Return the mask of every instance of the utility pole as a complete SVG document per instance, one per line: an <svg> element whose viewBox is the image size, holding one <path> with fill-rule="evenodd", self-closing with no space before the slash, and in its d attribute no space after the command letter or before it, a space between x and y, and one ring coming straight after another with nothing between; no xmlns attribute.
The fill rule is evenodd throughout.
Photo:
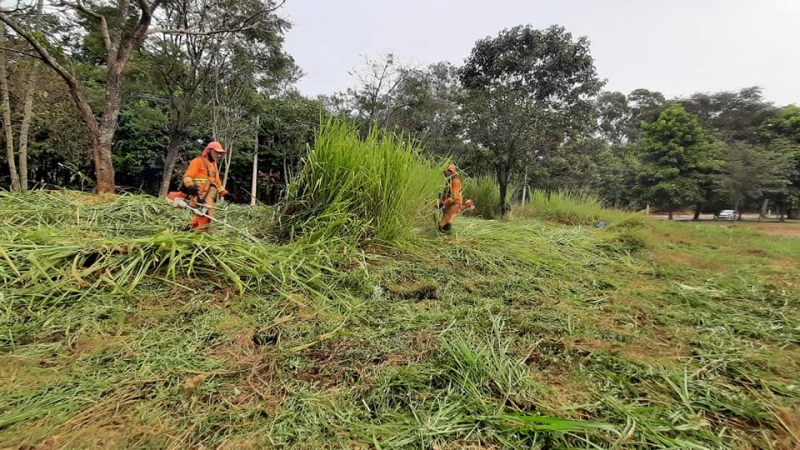
<svg viewBox="0 0 800 450"><path fill-rule="evenodd" d="M253 163L252 174L250 206L255 206L256 204L257 181L258 173L258 158L259 142L260 120L260 116L256 115L256 129L254 145Z"/></svg>

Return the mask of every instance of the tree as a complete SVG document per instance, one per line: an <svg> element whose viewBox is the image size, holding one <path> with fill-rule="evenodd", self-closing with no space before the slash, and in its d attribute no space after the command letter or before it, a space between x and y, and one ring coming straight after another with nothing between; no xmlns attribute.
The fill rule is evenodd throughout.
<svg viewBox="0 0 800 450"><path fill-rule="evenodd" d="M162 169L159 158L168 142L169 135L164 132L165 117L162 108L155 108L146 100L127 101L120 112L119 125L115 133L114 144L113 161L116 173L116 180L117 190L128 189L140 190L154 194L158 192L159 186L158 175Z"/></svg>
<svg viewBox="0 0 800 450"><path fill-rule="evenodd" d="M28 189L29 180L28 159L28 144L30 128L32 117L35 84L36 84L40 68L37 60L32 60L28 70L25 86L23 113L22 120L20 127L19 144L19 164L20 190L25 191ZM37 0L37 11L32 26L35 31L38 31L40 25L44 1L42 0Z"/></svg>
<svg viewBox="0 0 800 450"><path fill-rule="evenodd" d="M668 106L664 95L656 91L652 91L642 88L638 88L629 93L627 97L631 115L629 124L627 128L627 142L634 144L639 143L642 137L642 122L652 122L656 120L661 112Z"/></svg>
<svg viewBox="0 0 800 450"><path fill-rule="evenodd" d="M632 208L640 208L644 206L641 202L641 188L638 183L638 178L641 171L641 161L635 147L628 145L616 145L601 149L593 158L596 173L596 177L590 181L589 188L594 192L598 194L605 204L617 207Z"/></svg>
<svg viewBox="0 0 800 450"><path fill-rule="evenodd" d="M465 143L463 139L464 129L461 119L460 103L463 96L463 89L460 82L457 68L446 62L441 62L419 69L403 69L400 82L396 89L392 107L393 112L386 125L420 140L430 154L454 156L463 158Z"/></svg>
<svg viewBox="0 0 800 450"><path fill-rule="evenodd" d="M598 158L608 146L599 139L585 136L579 136L567 140L554 152L546 159L539 162L536 172L529 171L528 175L531 182L527 184L532 188L548 191L566 190L572 192L586 191L589 187L599 185L601 172L598 163Z"/></svg>
<svg viewBox="0 0 800 450"><path fill-rule="evenodd" d="M646 198L667 209L671 221L674 208L704 199L704 188L709 182L711 174L721 164L714 157L711 137L700 125L696 116L689 114L681 105L672 105L662 112L655 122L642 124L644 139L642 150L642 173L640 177L640 184L645 190Z"/></svg>
<svg viewBox="0 0 800 450"><path fill-rule="evenodd" d="M584 36L575 40L563 27L553 26L545 30L537 30L527 26L518 26L500 32L496 38L487 37L476 43L461 72L461 80L466 91L465 112L467 135L481 147L489 165L493 168L499 184L501 199L501 215L506 212L508 184L512 176L518 175L527 164L547 157L547 153L557 148L566 137L591 127L593 108L592 100L604 84L598 79L589 48L589 42Z"/></svg>
<svg viewBox="0 0 800 450"><path fill-rule="evenodd" d="M185 34L168 34L144 44L142 59L150 68L145 74L150 92L141 92L146 95L150 94L157 99L164 102L164 124L169 138L163 158L163 170L158 195L165 196L169 191L181 149L191 128L202 120L204 98L201 94L201 87L206 81L209 69L208 64L204 64L210 52L210 37ZM177 26L194 21L197 13L188 1L166 3L163 17L158 20L163 27Z"/></svg>
<svg viewBox="0 0 800 450"><path fill-rule="evenodd" d="M364 67L350 72L359 82L360 86L352 89L348 89L347 94L351 99L354 115L365 123L367 129L376 124L384 125L393 112L392 103L394 93L402 78L402 67L396 62L393 53L378 56L377 60L365 56Z"/></svg>
<svg viewBox="0 0 800 450"><path fill-rule="evenodd" d="M0 52L0 92L2 92L2 102L3 124L5 133L6 151L6 157L11 181L10 185L12 191L17 191L21 188L19 171L16 164L16 158L14 148L14 143L13 130L11 118L11 106L8 81L7 58L5 52ZM0 44L5 44L5 27L0 25Z"/></svg>
<svg viewBox="0 0 800 450"><path fill-rule="evenodd" d="M265 111L261 117L260 134L264 138L262 147L266 153L264 160L266 169L280 171L280 180L287 182L293 170L300 163L306 152L307 146L313 144L315 133L324 117L324 110L321 102L303 97L295 92L266 100L264 107Z"/></svg>
<svg viewBox="0 0 800 450"><path fill-rule="evenodd" d="M762 89L758 87L749 87L736 92L719 92L712 94L696 93L688 99L678 101L687 111L698 116L699 123L705 128L715 134L722 142L746 142L754 144L761 140L759 130L763 122L776 113L776 108L762 97Z"/></svg>
<svg viewBox="0 0 800 450"><path fill-rule="evenodd" d="M289 26L288 22L273 13L262 20L258 28L241 33L203 34L166 34L145 42L141 59L148 67L142 71L147 82L137 87L147 94L163 99L166 109L165 131L170 137L163 159L163 170L159 194L165 196L176 173L175 168L182 148L191 134L222 139L225 145L233 146L232 134L240 135L252 129L252 117L242 117L255 112L245 111L240 101L233 105L234 93L246 91L248 96L259 90L265 94L272 93L283 81L295 81L299 74L292 58L282 50L283 34ZM160 28L179 28L198 21L203 12L196 0L177 0L164 4L162 15L154 19ZM237 67L235 71L224 70L228 67ZM223 128L232 132L224 134Z"/></svg>
<svg viewBox="0 0 800 450"><path fill-rule="evenodd" d="M796 144L800 144L800 107L793 105L780 109L775 116L764 121L761 132L767 139L772 140L784 139Z"/></svg>
<svg viewBox="0 0 800 450"><path fill-rule="evenodd" d="M598 125L599 131L606 141L612 144L618 145L626 142L628 138L628 130L630 126L632 112L626 96L619 92L602 92L597 99Z"/></svg>
<svg viewBox="0 0 800 450"><path fill-rule="evenodd" d="M87 126L92 140L92 151L98 193L113 193L115 189L115 175L112 158L112 145L122 103L122 91L123 73L134 51L140 47L148 36L156 34L186 34L207 35L231 33L242 33L258 27L261 23L276 7L272 0L217 0L204 4L196 22L184 24L179 28L151 28L154 16L163 4L164 0L113 0L99 6L87 5L79 0L73 1L60 0L53 7L94 21L99 24L105 55L105 98L98 120L75 74L68 70L70 58L52 45L49 39L33 30L7 10L0 10L0 19L30 44L46 65L53 69L64 79Z"/></svg>
<svg viewBox="0 0 800 450"><path fill-rule="evenodd" d="M716 177L717 190L728 196L734 211L738 211L743 200L749 199L757 200L767 191L775 192L780 190L789 183L788 176L791 171L791 161L785 154L766 147L740 143L724 145L719 157L723 162L722 173Z"/></svg>
<svg viewBox="0 0 800 450"><path fill-rule="evenodd" d="M665 107L665 98L661 93L639 88L626 95L619 92L603 92L597 99L598 128L606 141L614 145L623 144L637 144L640 140L642 135L641 122L654 122Z"/></svg>
<svg viewBox="0 0 800 450"><path fill-rule="evenodd" d="M464 129L460 116L461 100L463 93L458 69L447 62L436 63L424 68L417 68L400 65L391 53L373 58L366 58L362 66L350 73L358 82L357 86L323 99L330 113L344 115L358 121L363 132L375 125L400 133L422 142L426 150L433 154L453 156L457 154L465 161Z"/></svg>
<svg viewBox="0 0 800 450"><path fill-rule="evenodd" d="M762 138L787 157L791 163L789 178L790 184L780 191L774 193L779 207L788 209L787 214L790 218L795 218L800 205L800 107L792 105L781 109L772 117L767 118L762 125L760 132Z"/></svg>
<svg viewBox="0 0 800 450"><path fill-rule="evenodd" d="M27 152L29 182L31 186L47 184L59 186L80 187L88 181L90 186L95 185L90 176L88 180L76 176L78 171L91 175L92 171L90 144L82 120L75 113L74 101L63 86L63 80L50 70L41 70L36 78L35 99L32 103L31 119ZM9 66L9 88L12 107L12 120L16 128L23 113L19 110L23 108L28 74L27 60L20 58L8 59L15 64ZM2 164L4 173L8 175L7 164Z"/></svg>

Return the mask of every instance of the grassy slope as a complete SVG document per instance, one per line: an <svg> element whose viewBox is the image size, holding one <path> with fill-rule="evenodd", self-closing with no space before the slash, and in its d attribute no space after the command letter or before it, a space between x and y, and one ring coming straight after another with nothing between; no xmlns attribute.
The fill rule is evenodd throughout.
<svg viewBox="0 0 800 450"><path fill-rule="evenodd" d="M166 231L167 246L149 246L156 231L180 226L184 217L152 200L125 197L88 205L86 198L68 195L64 198L0 197L0 262L0 380L0 443L55 448L254 448L277 447L316 448L563 448L797 448L800 444L800 309L800 238L765 235L741 226L654 222L629 228L565 226L528 219L505 222L460 218L453 235L441 236L423 229L403 249L374 247L358 251L343 245L253 246L232 233L221 232L211 239ZM102 261L125 261L125 255L170 262L142 277L121 275L126 265ZM188 259L223 251L238 276L210 271L211 257L187 273ZM255 235L266 214L256 217L242 207L228 215ZM47 254L60 263L48 268ZM65 257L51 255L75 249Z"/></svg>

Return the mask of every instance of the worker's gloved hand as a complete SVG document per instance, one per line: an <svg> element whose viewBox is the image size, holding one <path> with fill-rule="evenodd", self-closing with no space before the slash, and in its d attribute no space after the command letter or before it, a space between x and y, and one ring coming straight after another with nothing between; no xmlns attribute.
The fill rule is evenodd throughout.
<svg viewBox="0 0 800 450"><path fill-rule="evenodd" d="M199 194L199 187L196 185L188 185L190 186L186 186L185 191L186 194L190 196L198 196Z"/></svg>
<svg viewBox="0 0 800 450"><path fill-rule="evenodd" d="M233 195L229 192L222 196L222 197L225 201L232 202L233 200Z"/></svg>

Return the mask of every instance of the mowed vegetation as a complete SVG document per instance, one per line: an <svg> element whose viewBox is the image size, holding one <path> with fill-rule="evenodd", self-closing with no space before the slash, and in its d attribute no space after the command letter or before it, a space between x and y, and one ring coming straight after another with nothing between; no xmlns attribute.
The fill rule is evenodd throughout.
<svg viewBox="0 0 800 450"><path fill-rule="evenodd" d="M93 196L69 191L0 193L0 343L0 441L5 447L62 448L689 448L791 449L800 446L800 299L800 238L770 235L736 224L671 223L602 208L589 197L535 193L532 204L513 209L507 221L460 216L449 236L436 233L432 218L436 190L428 205L420 188L440 170L413 147L380 135L371 146L353 138L346 126L323 129L309 160L314 162L290 190L290 201L277 209L235 205L217 215L229 223L207 236L180 231L188 217L156 198L141 196ZM368 153L373 163L347 166L342 157ZM373 183L378 170L397 183ZM354 170L325 170L331 160ZM421 182L405 183L407 170ZM320 183L332 175L337 183Z"/></svg>

